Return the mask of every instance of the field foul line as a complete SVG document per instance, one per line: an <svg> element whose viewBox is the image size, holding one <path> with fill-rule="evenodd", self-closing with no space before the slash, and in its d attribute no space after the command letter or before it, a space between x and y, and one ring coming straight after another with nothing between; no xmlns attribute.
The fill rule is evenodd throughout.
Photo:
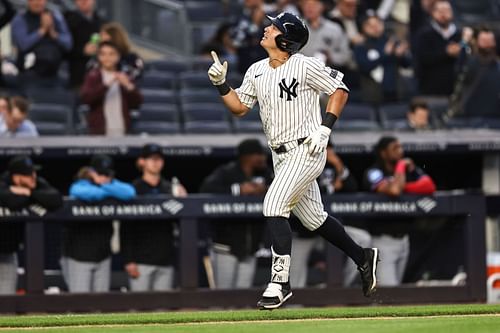
<svg viewBox="0 0 500 333"><path fill-rule="evenodd" d="M453 318L482 317L500 317L500 313L494 313L490 314L468 314L421 316L401 316L379 317L355 317L349 318L345 317L341 318L318 318L296 319L256 320L228 321L214 321L198 322L176 323L148 323L144 324L138 323L122 324L74 325L49 326L41 327L0 327L0 331L25 330L41 330L56 329L89 328L123 328L133 326L149 327L162 326L186 326L226 324L241 324L264 323L276 323L297 322L320 321L336 321L359 320L390 320L413 319Z"/></svg>

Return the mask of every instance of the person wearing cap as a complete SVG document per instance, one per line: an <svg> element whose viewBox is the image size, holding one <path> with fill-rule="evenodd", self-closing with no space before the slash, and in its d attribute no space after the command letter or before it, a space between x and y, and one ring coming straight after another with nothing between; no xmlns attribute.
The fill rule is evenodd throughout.
<svg viewBox="0 0 500 333"><path fill-rule="evenodd" d="M0 206L4 206L11 210L19 210L33 205L38 205L50 210L56 209L62 205L62 197L59 191L53 187L44 179L36 174L40 167L36 165L29 156L14 156L8 163L7 171L0 176ZM23 238L23 225L20 223L0 223L0 295L5 294L11 294L15 293L17 282L17 257L16 253Z"/></svg>
<svg viewBox="0 0 500 333"><path fill-rule="evenodd" d="M113 231L112 221L106 220L75 222L66 224L63 240L63 251L61 261L63 274L70 292L107 292L110 287L111 265L111 253L110 242ZM102 201L108 199L116 199L122 201L132 200L136 194L135 188L131 184L123 182L114 178L114 170L112 158L106 155L94 155L91 160L90 165L80 169L76 180L69 189L69 196L90 203Z"/></svg>
<svg viewBox="0 0 500 333"><path fill-rule="evenodd" d="M214 269L216 287L220 289L247 288L252 287L256 266L256 258L254 254L259 248L263 240L264 226L264 219L239 219L234 221L216 220L212 222L213 234L213 244L211 252ZM237 148L237 159L215 169L203 182L200 188L200 193L224 194L238 196L254 195L263 197L272 179L272 172L267 163L267 155L259 140L253 139L248 139L241 142Z"/></svg>
<svg viewBox="0 0 500 333"><path fill-rule="evenodd" d="M174 221L155 221L141 220L122 222L120 229L121 249L125 264L125 269L129 277L129 284L131 291L161 291L173 289L175 252L174 239ZM143 146L141 153L137 161L137 166L142 173L141 177L133 181L137 194L146 196L165 195L177 197L187 197L187 190L173 177L171 182L162 176L165 161L162 149L158 144L150 143Z"/></svg>

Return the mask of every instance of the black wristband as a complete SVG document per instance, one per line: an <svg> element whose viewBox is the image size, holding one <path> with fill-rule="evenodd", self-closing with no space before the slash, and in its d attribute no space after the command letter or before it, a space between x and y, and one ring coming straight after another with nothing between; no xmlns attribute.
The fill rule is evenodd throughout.
<svg viewBox="0 0 500 333"><path fill-rule="evenodd" d="M321 125L325 126L331 129L337 120L338 119L336 115L330 112L326 112L326 115L323 120Z"/></svg>
<svg viewBox="0 0 500 333"><path fill-rule="evenodd" d="M215 86L219 92L221 96L223 96L227 95L230 91L231 89L229 85L225 82L219 85L215 85Z"/></svg>

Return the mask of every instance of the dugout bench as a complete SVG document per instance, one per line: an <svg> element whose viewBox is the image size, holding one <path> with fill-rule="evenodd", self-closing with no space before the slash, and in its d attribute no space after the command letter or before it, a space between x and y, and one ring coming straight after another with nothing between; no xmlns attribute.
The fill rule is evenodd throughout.
<svg viewBox="0 0 500 333"><path fill-rule="evenodd" d="M0 313L108 311L147 310L226 307L231 308L254 307L263 289L233 290L214 290L198 288L198 267L192 264L197 262L197 219L216 218L262 217L262 198L200 195L193 195L186 198L158 197L141 198L128 202L109 201L97 204L86 204L76 200L66 199L63 207L55 212L46 212L35 207L16 212L0 207L0 223L14 223L25 222L25 265L26 295L0 296ZM87 221L100 219L116 219L121 220L156 219L158 223L170 219L179 219L180 225L179 289L169 292L130 293L114 292L95 294L75 294L65 293L54 295L44 295L44 227L46 223L71 223L75 221ZM342 275L342 254L332 246L327 246L327 275L325 288L294 289L294 296L289 303L311 306L368 304L485 302L486 298L485 220L486 214L485 197L481 194L453 193L444 192L431 196L404 196L400 198L391 198L374 194L361 193L329 197L325 198L325 208L334 215L342 217L451 217L451 223L463 223L464 261L467 283L460 286L438 286L418 287L411 285L389 288L380 287L377 295L369 299L363 297L359 288L345 288L341 287Z"/></svg>

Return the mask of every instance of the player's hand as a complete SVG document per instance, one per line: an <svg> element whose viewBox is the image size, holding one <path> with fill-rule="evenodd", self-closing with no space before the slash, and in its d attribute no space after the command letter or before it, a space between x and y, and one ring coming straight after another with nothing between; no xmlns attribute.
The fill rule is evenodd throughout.
<svg viewBox="0 0 500 333"><path fill-rule="evenodd" d="M208 71L208 75L213 85L220 85L224 83L226 79L228 64L226 60L222 65L215 51L211 51L212 59L213 58L214 62L211 66Z"/></svg>
<svg viewBox="0 0 500 333"><path fill-rule="evenodd" d="M306 139L303 144L309 144L309 154L314 155L323 152L326 148L330 138L331 129L325 126L321 125L319 128L308 137Z"/></svg>
<svg viewBox="0 0 500 333"><path fill-rule="evenodd" d="M125 266L125 269L130 277L133 278L138 278L140 275L137 264L133 262L129 263Z"/></svg>

